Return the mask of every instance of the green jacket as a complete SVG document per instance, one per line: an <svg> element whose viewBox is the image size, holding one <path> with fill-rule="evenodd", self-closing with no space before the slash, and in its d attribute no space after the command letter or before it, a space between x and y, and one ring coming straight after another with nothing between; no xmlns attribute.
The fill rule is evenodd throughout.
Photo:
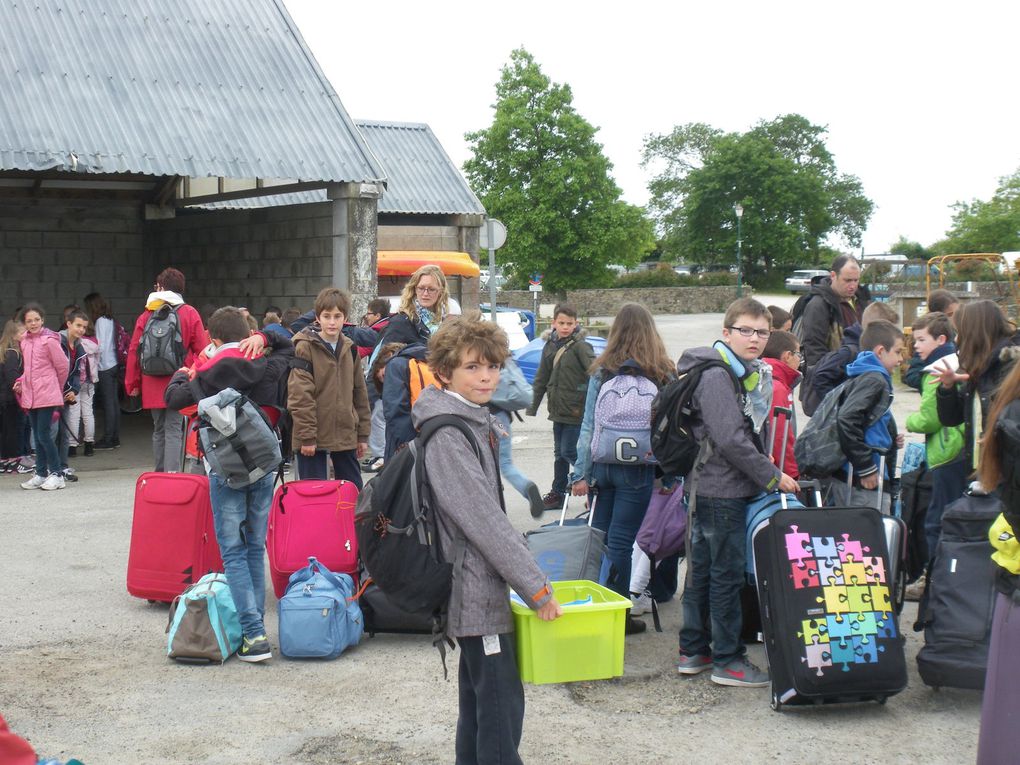
<svg viewBox="0 0 1020 765"><path fill-rule="evenodd" d="M943 426L938 417L936 397L940 379L926 370L921 381L921 406L919 411L908 416L906 424L908 432L925 433L926 459L929 469L952 462L961 454L964 442L964 426Z"/></svg>
<svg viewBox="0 0 1020 765"><path fill-rule="evenodd" d="M566 341L560 341L553 332L543 349L540 365L533 382L533 403L526 413L534 417L544 396L548 394L548 418L557 423L579 425L583 419L589 376L588 371L595 358L592 346L586 342L584 332L578 329ZM566 349L555 364L556 355L565 347Z"/></svg>

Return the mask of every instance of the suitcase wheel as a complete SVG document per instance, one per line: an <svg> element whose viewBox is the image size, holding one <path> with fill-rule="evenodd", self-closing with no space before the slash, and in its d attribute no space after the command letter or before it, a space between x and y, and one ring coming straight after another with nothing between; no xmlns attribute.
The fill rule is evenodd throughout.
<svg viewBox="0 0 1020 765"><path fill-rule="evenodd" d="M779 700L777 695L773 692L771 696L770 707L775 711L780 713L782 705Z"/></svg>
<svg viewBox="0 0 1020 765"><path fill-rule="evenodd" d="M888 697L879 697L877 700L878 704L883 705L883 707L886 703Z"/></svg>

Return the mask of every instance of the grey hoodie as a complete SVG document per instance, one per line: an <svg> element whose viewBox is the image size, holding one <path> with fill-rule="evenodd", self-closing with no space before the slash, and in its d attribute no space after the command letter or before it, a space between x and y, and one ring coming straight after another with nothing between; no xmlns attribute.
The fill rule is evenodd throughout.
<svg viewBox="0 0 1020 765"><path fill-rule="evenodd" d="M446 392L430 386L421 393L412 410L412 417L417 430L427 420L440 414L454 414L466 421L475 433L482 456L481 464L462 433L452 428L440 429L430 440L426 449L425 467L436 504L441 548L449 560L454 554L456 540L466 540L462 567L454 572L454 583L448 610L447 633L454 638L512 632L514 628L509 602L507 583L533 608L538 608L552 596L549 582L529 551L520 532L514 529L500 505L498 465L494 452L496 434L492 431L495 423L486 407L475 407Z"/></svg>
<svg viewBox="0 0 1020 765"><path fill-rule="evenodd" d="M696 492L700 496L723 498L746 498L776 487L781 474L770 458L756 448L751 425L743 413L744 407L743 397L736 396L729 371L719 368L710 368L704 372L692 397L694 411L692 429L699 443L708 437L715 449L699 475ZM722 359L718 350L710 347L700 347L686 350L678 362L678 373L683 373L701 361Z"/></svg>

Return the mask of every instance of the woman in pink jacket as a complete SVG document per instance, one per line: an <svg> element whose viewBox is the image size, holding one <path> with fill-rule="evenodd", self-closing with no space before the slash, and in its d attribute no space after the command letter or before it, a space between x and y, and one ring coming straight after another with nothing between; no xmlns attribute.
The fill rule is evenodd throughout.
<svg viewBox="0 0 1020 765"><path fill-rule="evenodd" d="M36 447L36 472L32 478L21 484L22 488L51 490L64 488L64 480L60 471L60 460L52 431L54 413L64 405L64 385L69 373L69 362L61 348L59 335L44 327L44 312L38 304L28 304L22 311L21 320L27 329L21 341L24 369L22 376L15 381L14 389L23 408L27 411Z"/></svg>

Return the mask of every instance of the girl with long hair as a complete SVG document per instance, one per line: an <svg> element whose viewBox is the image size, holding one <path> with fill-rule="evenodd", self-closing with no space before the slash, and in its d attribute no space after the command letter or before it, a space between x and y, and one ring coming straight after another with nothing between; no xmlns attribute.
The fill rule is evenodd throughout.
<svg viewBox="0 0 1020 765"><path fill-rule="evenodd" d="M60 335L44 327L44 311L38 304L27 304L19 316L27 331L21 339L20 346L24 361L23 374L14 382L14 390L22 406L27 412L36 446L35 476L20 485L25 489L37 489L52 490L64 488L64 479L61 473L61 462L53 435L52 427L55 417L65 403L63 389L70 370L70 362L62 350Z"/></svg>
<svg viewBox="0 0 1020 765"><path fill-rule="evenodd" d="M987 428L982 441L979 476L982 487L989 491L999 489L1004 511L993 526L989 536L997 551L991 556L996 565L996 598L984 689L977 761L978 765L990 765L1015 760L1016 709L1020 708L1020 685L1015 681L1020 675L1020 549L1016 534L1020 527L1020 364L1014 364L998 391L987 420Z"/></svg>
<svg viewBox="0 0 1020 765"><path fill-rule="evenodd" d="M9 320L5 323L0 340L0 473L15 473L22 454L20 447L24 416L14 391L15 381L22 375L23 365L20 342L25 330L22 324L14 320Z"/></svg>
<svg viewBox="0 0 1020 765"><path fill-rule="evenodd" d="M118 334L123 331L113 317L110 302L99 293L93 291L84 298L85 309L95 330L95 337L99 347L97 391L102 403L104 418L104 436L94 443L97 450L119 448L120 407L119 403L120 367L117 345Z"/></svg>
<svg viewBox="0 0 1020 765"><path fill-rule="evenodd" d="M645 460L646 455L626 455L615 461L602 454L594 455L592 444L595 426L595 414L602 386L614 378L626 375L633 376L635 385L641 386L641 378L646 378L660 388L675 376L675 367L668 355L652 316L644 306L636 303L623 304L614 320L605 350L592 364L583 420L577 446L577 462L572 480L572 493L578 497L594 491L595 503L593 526L606 532L607 552L611 567L608 586L625 597L629 597L633 546L652 494L655 478L655 465ZM628 615L627 634L644 631L645 623Z"/></svg>

